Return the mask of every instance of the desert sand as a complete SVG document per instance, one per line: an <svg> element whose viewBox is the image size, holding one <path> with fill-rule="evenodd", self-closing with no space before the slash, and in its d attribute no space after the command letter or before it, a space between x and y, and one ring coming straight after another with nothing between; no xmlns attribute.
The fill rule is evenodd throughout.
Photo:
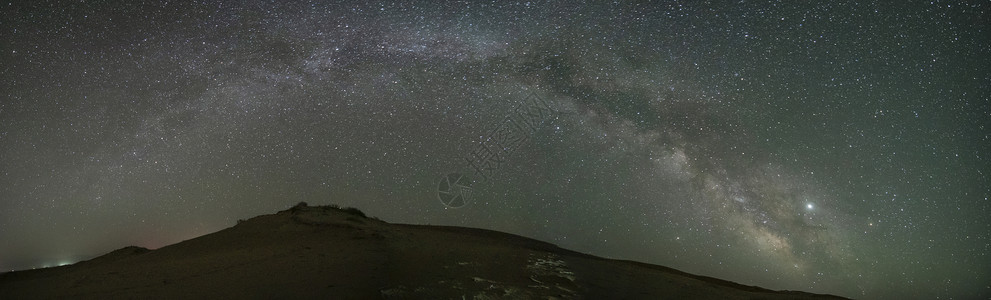
<svg viewBox="0 0 991 300"><path fill-rule="evenodd" d="M154 250L137 247L127 247L90 260L66 266L0 274L0 299L115 299L128 298L151 299L421 299L844 299L836 296L787 291L775 291L687 273L666 267L635 262L607 259L563 249L548 243L496 231L456 227L392 224L368 217L356 209L341 209L329 206L312 207L301 204L274 214L255 217L223 230Z"/></svg>

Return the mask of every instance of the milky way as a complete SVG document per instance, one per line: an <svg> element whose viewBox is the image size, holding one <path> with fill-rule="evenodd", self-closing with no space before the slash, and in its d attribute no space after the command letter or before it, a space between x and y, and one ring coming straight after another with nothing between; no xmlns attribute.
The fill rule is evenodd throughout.
<svg viewBox="0 0 991 300"><path fill-rule="evenodd" d="M978 298L991 296L991 232L987 149L991 149L988 8L986 4L840 2L829 4L742 3L719 5L667 2L652 5L566 2L348 3L182 2L57 3L3 4L0 126L0 270L24 269L70 263L129 245L156 248L232 226L237 220L280 210L299 202L352 206L390 222L480 227L524 235L595 255L648 262L752 285L863 298Z"/></svg>

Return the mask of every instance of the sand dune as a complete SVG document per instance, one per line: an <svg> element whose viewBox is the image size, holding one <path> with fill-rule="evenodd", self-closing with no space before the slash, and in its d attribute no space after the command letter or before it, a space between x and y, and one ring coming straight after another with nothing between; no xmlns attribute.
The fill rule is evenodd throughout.
<svg viewBox="0 0 991 300"><path fill-rule="evenodd" d="M835 296L770 290L682 272L669 268L636 262L605 259L560 248L551 244L506 233L470 228L392 224L365 217L360 211L298 205L291 209L250 219L230 228L155 250L127 247L90 260L67 266L0 274L0 299L71 298L107 299L112 298L170 299L215 298L425 299L843 299Z"/></svg>

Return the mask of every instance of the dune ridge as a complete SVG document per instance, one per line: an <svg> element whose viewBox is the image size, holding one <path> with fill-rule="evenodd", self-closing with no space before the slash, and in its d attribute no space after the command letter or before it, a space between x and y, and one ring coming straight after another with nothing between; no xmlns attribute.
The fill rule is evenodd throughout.
<svg viewBox="0 0 991 300"><path fill-rule="evenodd" d="M190 298L447 299L846 299L841 297L793 291L776 291L688 273L665 267L638 262L608 259L564 249L549 243L506 233L482 229L444 226L393 224L367 217L359 209L330 206L311 206L301 203L289 209L240 221L233 227L154 250L130 246L93 259L66 266L0 274L0 299L19 299L73 298L78 299L137 298L167 299Z"/></svg>

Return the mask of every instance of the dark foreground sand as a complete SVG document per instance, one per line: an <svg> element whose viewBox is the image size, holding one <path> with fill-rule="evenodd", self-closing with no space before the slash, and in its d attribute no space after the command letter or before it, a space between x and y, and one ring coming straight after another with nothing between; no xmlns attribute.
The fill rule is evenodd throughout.
<svg viewBox="0 0 991 300"><path fill-rule="evenodd" d="M499 232L469 228L391 224L364 217L356 211L349 212L329 207L310 207L301 205L275 214L256 217L224 230L155 250L127 247L88 261L61 267L0 274L0 299L68 298L113 299L129 298L146 299L217 299L270 298L289 299L313 298L326 299L843 299L836 296L774 291L686 273L665 267L628 261L611 260L562 249L547 243Z"/></svg>

